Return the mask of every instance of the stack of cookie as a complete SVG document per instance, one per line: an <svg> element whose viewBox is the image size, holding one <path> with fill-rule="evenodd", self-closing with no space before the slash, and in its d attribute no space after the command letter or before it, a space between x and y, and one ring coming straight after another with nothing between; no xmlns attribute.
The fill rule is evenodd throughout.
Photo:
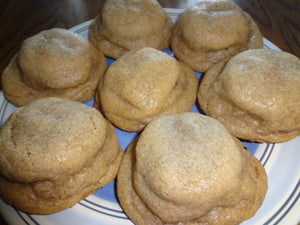
<svg viewBox="0 0 300 225"><path fill-rule="evenodd" d="M173 23L171 17L167 14L156 0L132 0L128 1L114 0L105 1L103 8L97 17L93 21L90 27L89 34L89 40L108 57L117 58L131 50L146 47L150 47L161 50L169 47L169 40Z"/></svg>
<svg viewBox="0 0 300 225"><path fill-rule="evenodd" d="M37 100L16 110L9 118L3 126L0 132L0 148L1 152L0 159L0 196L5 201L28 213L41 214L47 214L57 212L70 207L107 184L116 177L123 153L113 126L97 111L83 104L70 100L53 97Z"/></svg>
<svg viewBox="0 0 300 225"><path fill-rule="evenodd" d="M267 179L265 171L259 161L243 148L243 144L229 133L227 129L216 120L198 113L187 112L162 116L150 122L140 136L131 145L127 150L123 159L118 176L118 194L122 208L135 224L217 224L221 225L232 224L237 224L253 216L261 205L267 190Z"/></svg>
<svg viewBox="0 0 300 225"><path fill-rule="evenodd" d="M196 94L198 87L198 80L194 72L188 67L167 54L163 52L149 47L146 47L138 50L133 50L117 59L108 69L98 87L95 99L96 101L96 107L103 111L104 115L116 126L127 131L140 131L154 118L162 114L178 112L186 112L191 111L196 100Z"/></svg>
<svg viewBox="0 0 300 225"><path fill-rule="evenodd" d="M230 58L238 53L248 49L259 48L263 48L263 39L258 27L252 18L238 6L233 2L226 0L220 0L216 1L201 1L186 10L179 16L172 33L170 43L173 51L177 58L193 69L200 72L204 72L214 64L221 60Z"/></svg>
<svg viewBox="0 0 300 225"><path fill-rule="evenodd" d="M37 99L48 97L66 97L70 99L82 102L89 100L93 97L99 80L107 68L107 64L103 53L99 51L88 41L79 35L64 29L54 28L49 30L43 31L34 36L27 39L23 42L21 47L4 71L1 78L2 80L3 92L6 98L13 104L17 106L23 106Z"/></svg>
<svg viewBox="0 0 300 225"><path fill-rule="evenodd" d="M230 131L234 135L240 138L252 141L263 142L282 142L290 140L300 135L300 103L299 99L300 93L300 61L295 55L280 51L268 49L253 49L240 53L226 62L221 62L210 68L205 74L198 90L198 100L202 109L206 114L215 118L222 122Z"/></svg>

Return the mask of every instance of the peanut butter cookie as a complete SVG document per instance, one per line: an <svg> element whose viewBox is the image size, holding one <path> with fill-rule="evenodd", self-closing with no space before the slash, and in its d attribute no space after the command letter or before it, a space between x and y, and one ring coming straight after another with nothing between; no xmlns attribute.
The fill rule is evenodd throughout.
<svg viewBox="0 0 300 225"><path fill-rule="evenodd" d="M115 126L127 131L139 131L143 129L145 125L158 115L166 113L191 111L196 100L196 94L198 86L198 80L195 73L191 69L167 54L161 51L147 47L137 50L132 50L116 60L111 65L105 73L103 79L100 83L95 97L96 105L104 114L108 120L112 122Z"/></svg>
<svg viewBox="0 0 300 225"><path fill-rule="evenodd" d="M63 97L82 102L89 100L94 96L97 85L107 66L106 60L103 54L94 47L89 41L78 35L65 29L54 28L49 30L43 31L34 36L27 39L23 42L21 48L13 58L2 74L2 82L3 92L6 98L13 104L17 106L23 106L37 99L47 97Z"/></svg>
<svg viewBox="0 0 300 225"><path fill-rule="evenodd" d="M173 51L177 58L196 71L204 72L210 67L219 61L223 59L229 58L246 49L259 48L263 48L263 38L254 20L238 6L230 0L218 0L216 1L201 1L187 9L179 16L172 33L170 43Z"/></svg>
<svg viewBox="0 0 300 225"><path fill-rule="evenodd" d="M37 214L50 214L71 207L84 198L106 185L116 177L123 153L113 126L108 121L104 119L100 112L81 103L70 100L53 97L47 97L33 102L16 110L5 123L0 132L0 175L0 197L6 202L25 212Z"/></svg>
<svg viewBox="0 0 300 225"><path fill-rule="evenodd" d="M121 164L117 180L117 190L120 203L124 211L134 223L139 225L146 224L177 224L195 225L207 224L216 225L237 224L252 217L262 204L267 190L267 178L264 168L256 158L250 155L249 151L245 149L242 143L230 134L224 126L216 120L198 113L188 112L161 116L150 122L138 138L127 149Z"/></svg>
<svg viewBox="0 0 300 225"><path fill-rule="evenodd" d="M225 125L233 135L243 139L260 142L281 142L289 140L300 134L300 103L299 99L300 93L300 60L292 54L276 50L266 49L255 49L242 52L235 56L227 62L220 62L209 69L205 74L200 85L198 93L198 101L203 111L208 115L217 119Z"/></svg>
<svg viewBox="0 0 300 225"><path fill-rule="evenodd" d="M104 5L103 8L97 17L93 21L90 27L89 34L89 38L94 45L103 52L105 56L117 58L132 49L137 49L145 47L150 47L162 50L169 47L169 39L173 25L172 19L156 0L107 0Z"/></svg>

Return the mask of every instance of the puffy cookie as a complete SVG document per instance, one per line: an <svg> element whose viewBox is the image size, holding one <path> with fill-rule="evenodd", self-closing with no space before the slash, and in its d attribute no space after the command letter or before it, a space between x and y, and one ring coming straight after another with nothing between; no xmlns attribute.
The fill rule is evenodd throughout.
<svg viewBox="0 0 300 225"><path fill-rule="evenodd" d="M2 75L2 82L3 92L6 98L12 103L17 106L23 106L37 99L47 97L63 97L82 102L89 100L94 96L97 85L107 66L106 60L103 54L93 46L90 42L79 35L64 29L55 28L43 31L27 39L23 42L21 47L4 71Z"/></svg>
<svg viewBox="0 0 300 225"><path fill-rule="evenodd" d="M117 191L121 206L130 219L136 224L186 224L190 225L203 224L237 224L254 216L264 200L267 189L267 178L264 168L256 158L250 154L239 140L232 136L226 128L216 120L198 113L188 112L161 116L149 123L141 134L127 149L121 164L117 179Z"/></svg>
<svg viewBox="0 0 300 225"><path fill-rule="evenodd" d="M268 49L254 49L242 52L226 62L220 62L209 69L205 74L200 85L198 93L198 100L202 109L206 114L219 120L229 129L231 133L240 138L260 142L281 142L289 140L300 134L300 103L299 99L300 93L300 59L290 53Z"/></svg>
<svg viewBox="0 0 300 225"><path fill-rule="evenodd" d="M106 71L102 80L99 84L95 97L96 105L104 114L108 120L112 122L115 126L127 131L139 131L156 116L165 113L190 111L195 103L198 84L198 80L195 73L191 69L167 54L161 51L147 47L137 50L132 50L116 60Z"/></svg>
<svg viewBox="0 0 300 225"><path fill-rule="evenodd" d="M184 11L178 18L175 25L170 39L170 43L173 51L177 58L193 69L200 72L204 72L214 64L223 59L229 58L242 51L254 48L263 48L263 38L254 20L238 6L230 0L218 0L216 1L201 1L192 6Z"/></svg>
<svg viewBox="0 0 300 225"><path fill-rule="evenodd" d="M155 0L129 0L125 1L121 0L107 0L104 5L103 8L98 15L93 21L90 27L89 34L89 40L108 57L117 58L132 49L137 49L145 47L152 47L161 50L169 47L169 39L173 25L173 22L171 18L163 9L159 3Z"/></svg>
<svg viewBox="0 0 300 225"><path fill-rule="evenodd" d="M25 212L37 214L50 214L71 207L84 198L106 185L116 177L123 153L113 126L108 121L104 119L100 112L81 103L70 100L53 97L47 97L33 102L16 110L3 125L0 132L0 197L6 202Z"/></svg>

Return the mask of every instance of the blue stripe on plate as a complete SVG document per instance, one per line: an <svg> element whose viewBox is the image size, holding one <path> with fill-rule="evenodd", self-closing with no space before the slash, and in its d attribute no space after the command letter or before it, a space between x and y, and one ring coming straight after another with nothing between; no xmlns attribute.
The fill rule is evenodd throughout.
<svg viewBox="0 0 300 225"><path fill-rule="evenodd" d="M84 32L89 29L89 26L85 26L87 27L84 27L73 32L79 34L83 32Z"/></svg>
<svg viewBox="0 0 300 225"><path fill-rule="evenodd" d="M265 166L271 155L273 151L275 144L267 144L267 145L263 154L259 160L260 160L261 164L265 167Z"/></svg>
<svg viewBox="0 0 300 225"><path fill-rule="evenodd" d="M108 213L102 210L103 209L108 209L108 211L112 211L112 209L102 206L98 204L97 203L97 208L92 207L83 203L83 201L82 201L77 204L79 204L91 210L101 214L109 216L120 219L124 219L128 220L128 219L122 211L119 211L123 214L119 216L111 213ZM92 201L91 203L93 203Z"/></svg>
<svg viewBox="0 0 300 225"><path fill-rule="evenodd" d="M300 180L299 178L298 182L289 196L279 209L263 224L266 225L273 224L275 225L279 223L292 208L297 201L299 200L300 196ZM295 195L296 196L294 200L291 203L291 201ZM276 221L275 219L279 216L280 216ZM282 213L283 213L281 216L279 215Z"/></svg>
<svg viewBox="0 0 300 225"><path fill-rule="evenodd" d="M94 208L99 208L108 210L114 212L118 213L123 214L123 211L122 210L118 210L104 206L98 203L91 201L87 199L83 200L82 202L84 201L88 203L93 205L94 206L96 207Z"/></svg>
<svg viewBox="0 0 300 225"><path fill-rule="evenodd" d="M0 130L5 121L4 120L5 113L8 105L8 102L5 98L1 105L0 110L1 115L0 122Z"/></svg>
<svg viewBox="0 0 300 225"><path fill-rule="evenodd" d="M39 224L30 214L26 213L24 213L16 209L15 210L16 212L24 223L27 225L32 225L32 224L36 225L40 225ZM27 219L22 214L26 215L27 218L28 216L28 218L28 219ZM30 223L29 224L28 220L31 222L33 223Z"/></svg>

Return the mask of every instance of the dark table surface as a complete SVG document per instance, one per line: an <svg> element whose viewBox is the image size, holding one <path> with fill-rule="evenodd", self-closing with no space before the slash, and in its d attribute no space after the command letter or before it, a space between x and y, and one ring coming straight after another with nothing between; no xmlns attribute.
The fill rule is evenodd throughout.
<svg viewBox="0 0 300 225"><path fill-rule="evenodd" d="M40 31L54 27L65 28L67 29L86 21L94 18L99 12L106 0L28 0L0 0L0 72L1 74L13 56L20 47L23 40L38 33ZM300 58L300 0L234 0L242 9L251 15L258 25L264 37L273 43L282 50L293 54ZM194 3L198 0L158 0L164 8L184 8ZM6 223L0 215L0 225Z"/></svg>

